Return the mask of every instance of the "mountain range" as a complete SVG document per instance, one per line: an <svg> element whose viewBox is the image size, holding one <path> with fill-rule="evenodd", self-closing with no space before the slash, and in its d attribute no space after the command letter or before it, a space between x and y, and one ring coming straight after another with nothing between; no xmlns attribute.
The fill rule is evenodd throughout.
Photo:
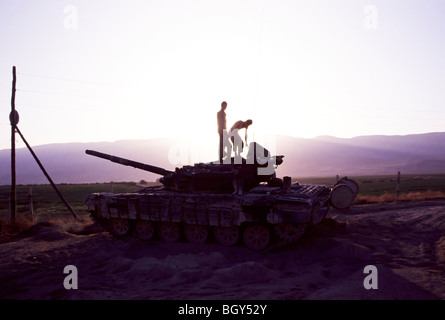
<svg viewBox="0 0 445 320"><path fill-rule="evenodd" d="M275 148L277 155L284 155L284 163L277 168L277 176L307 177L328 176L354 176L384 174L397 174L397 171L408 174L445 173L445 132L430 133L395 136L376 135L372 136L361 136L347 139L325 136L308 139L285 136L276 136ZM113 142L68 143L49 144L32 147L43 165L55 183L84 183L132 181L154 181L161 176L126 166L123 166L85 154L86 148L157 166L173 171L175 167L169 160L173 147L179 142L173 139L161 138L143 140L124 140ZM18 148L16 153L17 184L44 184L48 182L27 148ZM10 166L10 149L0 150L0 185L7 185L11 183ZM216 159L208 159L209 162Z"/></svg>

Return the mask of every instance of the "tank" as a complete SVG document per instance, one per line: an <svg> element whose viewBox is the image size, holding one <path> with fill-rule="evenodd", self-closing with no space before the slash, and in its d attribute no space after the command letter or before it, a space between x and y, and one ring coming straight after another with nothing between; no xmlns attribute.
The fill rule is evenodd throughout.
<svg viewBox="0 0 445 320"><path fill-rule="evenodd" d="M242 243L249 248L255 250L282 246L298 240L310 226L320 223L326 216L331 206L337 209L347 209L352 205L358 193L358 185L354 180L343 177L333 186L310 184L292 183L290 177L276 178L276 168L283 163L284 155L272 156L268 150L256 143L251 143L246 158L227 159L222 163L217 162L199 163L178 168L173 171L143 163L91 150L86 150L87 154L111 161L119 164L133 167L160 175L160 185L143 189L136 193L91 193L85 201L91 216L117 237L135 236L142 240L157 239L166 242L187 241L193 243L217 242L222 245L230 246Z"/></svg>

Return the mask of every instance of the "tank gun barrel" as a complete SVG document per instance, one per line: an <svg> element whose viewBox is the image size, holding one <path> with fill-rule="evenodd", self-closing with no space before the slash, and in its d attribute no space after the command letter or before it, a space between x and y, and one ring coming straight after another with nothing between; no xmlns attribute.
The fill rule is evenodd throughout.
<svg viewBox="0 0 445 320"><path fill-rule="evenodd" d="M92 150L85 150L86 154L87 154L114 162L122 165L129 166L157 174L164 176L165 176L174 172L162 168L142 163L111 155L99 152Z"/></svg>

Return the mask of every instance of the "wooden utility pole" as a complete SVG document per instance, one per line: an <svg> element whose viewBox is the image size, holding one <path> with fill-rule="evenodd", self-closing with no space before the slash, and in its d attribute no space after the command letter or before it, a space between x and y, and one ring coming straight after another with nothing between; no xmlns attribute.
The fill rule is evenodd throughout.
<svg viewBox="0 0 445 320"><path fill-rule="evenodd" d="M65 199L56 186L48 174L38 158L20 131L17 125L19 121L19 115L15 108L16 77L16 68L14 65L13 70L12 95L11 100L11 111L10 115L11 129L11 175L12 179L11 184L11 224L15 224L16 215L17 211L16 202L16 166L15 143L15 133L18 133L29 150L42 171L60 198L67 208L72 214L74 218L78 220L77 214Z"/></svg>
<svg viewBox="0 0 445 320"><path fill-rule="evenodd" d="M16 203L16 155L15 148L16 150L15 142L15 138L16 126L18 122L18 114L15 108L15 103L16 81L16 68L14 65L12 70L13 76L12 86L11 107L10 119L11 127L11 224L14 225L16 217L17 210Z"/></svg>

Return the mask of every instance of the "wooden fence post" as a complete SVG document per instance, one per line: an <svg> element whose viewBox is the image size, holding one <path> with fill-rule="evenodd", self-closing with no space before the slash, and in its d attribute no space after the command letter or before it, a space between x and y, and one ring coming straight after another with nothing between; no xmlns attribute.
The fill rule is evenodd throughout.
<svg viewBox="0 0 445 320"><path fill-rule="evenodd" d="M397 179L396 188L396 204L399 200L400 190L400 171L398 171Z"/></svg>
<svg viewBox="0 0 445 320"><path fill-rule="evenodd" d="M29 203L29 210L32 221L34 221L34 212L33 207L32 190L32 186L31 188L30 186L28 195Z"/></svg>

